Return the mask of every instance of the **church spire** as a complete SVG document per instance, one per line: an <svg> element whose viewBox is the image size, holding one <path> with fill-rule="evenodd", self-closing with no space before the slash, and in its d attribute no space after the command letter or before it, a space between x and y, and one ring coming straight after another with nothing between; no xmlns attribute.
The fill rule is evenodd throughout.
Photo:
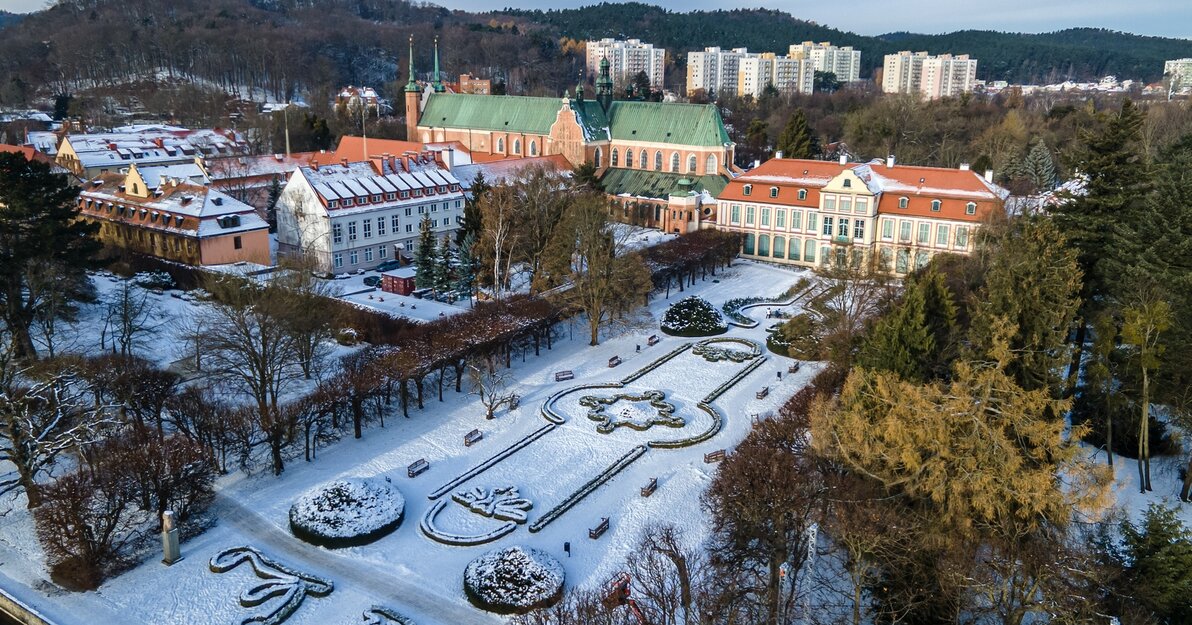
<svg viewBox="0 0 1192 625"><path fill-rule="evenodd" d="M602 56L599 66L599 75L595 82L595 91L596 99L607 112L610 107L612 102L613 90L613 82L610 73L610 63L606 56Z"/></svg>
<svg viewBox="0 0 1192 625"><path fill-rule="evenodd" d="M405 87L405 92L415 92L419 91L415 78L413 43L413 35L411 34L409 38L409 52L408 81Z"/></svg>
<svg viewBox="0 0 1192 625"><path fill-rule="evenodd" d="M433 90L438 93L444 92L445 88L441 81L439 65L438 36L436 36L434 43L434 63L433 86Z"/></svg>

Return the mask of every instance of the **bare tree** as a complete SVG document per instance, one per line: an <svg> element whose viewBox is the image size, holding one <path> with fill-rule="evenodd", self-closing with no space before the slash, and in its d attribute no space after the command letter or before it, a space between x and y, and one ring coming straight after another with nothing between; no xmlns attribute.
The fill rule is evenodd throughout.
<svg viewBox="0 0 1192 625"><path fill-rule="evenodd" d="M670 525L655 525L645 528L638 543L627 558L627 567L633 581L634 594L638 606L646 616L649 623L672 624L694 624L698 622L698 608L696 601L699 589L705 582L703 578L706 561L702 551L682 544L684 538L680 529Z"/></svg>
<svg viewBox="0 0 1192 625"><path fill-rule="evenodd" d="M275 279L278 285L286 290L289 303L282 308L281 324L292 340L304 378L310 380L317 373L330 350L326 342L331 336L335 318L334 309L329 305L332 294L330 283L313 276L318 264L313 256L285 258L281 263L281 271Z"/></svg>
<svg viewBox="0 0 1192 625"><path fill-rule="evenodd" d="M122 280L116 290L112 293L107 302L104 327L101 336L101 348L105 342L103 337L110 336L113 352L123 356L131 356L138 345L152 336L158 331L158 325L152 323L154 315L154 304L151 300L149 291L136 286L131 279Z"/></svg>
<svg viewBox="0 0 1192 625"><path fill-rule="evenodd" d="M516 396L507 389L512 377L506 372L496 367L491 359L475 359L468 363L469 376L471 381L471 393L478 396L479 400L486 410L486 419L494 419L496 411L503 406L512 404Z"/></svg>
<svg viewBox="0 0 1192 625"><path fill-rule="evenodd" d="M500 299L508 289L511 266L522 239L522 234L518 231L516 222L518 197L514 188L503 184L486 193L479 205L483 227L478 247L482 261L492 277L491 287L495 298Z"/></svg>

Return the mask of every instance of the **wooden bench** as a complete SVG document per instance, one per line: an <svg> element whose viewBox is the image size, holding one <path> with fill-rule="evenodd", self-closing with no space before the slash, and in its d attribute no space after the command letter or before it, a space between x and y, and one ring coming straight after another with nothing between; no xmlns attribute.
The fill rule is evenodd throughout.
<svg viewBox="0 0 1192 625"><path fill-rule="evenodd" d="M574 379L574 374L572 370L563 370L555 373L555 381L558 382Z"/></svg>
<svg viewBox="0 0 1192 625"><path fill-rule="evenodd" d="M464 440L464 444L469 447L483 439L483 433L478 429L474 429L465 435Z"/></svg>
<svg viewBox="0 0 1192 625"><path fill-rule="evenodd" d="M657 478L651 478L649 482L645 486L641 488L641 497L650 497L654 493L657 488Z"/></svg>
<svg viewBox="0 0 1192 625"><path fill-rule="evenodd" d="M647 341L648 346L654 346L660 342L660 338L656 335L651 335Z"/></svg>
<svg viewBox="0 0 1192 625"><path fill-rule="evenodd" d="M588 534L590 539L597 539L609 529L609 517L603 517L598 525L594 528L589 529Z"/></svg>
<svg viewBox="0 0 1192 625"><path fill-rule="evenodd" d="M800 363L796 362L788 366L788 373L791 374L797 373L800 369Z"/></svg>
<svg viewBox="0 0 1192 625"><path fill-rule="evenodd" d="M622 359L618 356L614 356L608 360L608 368L613 368L623 363Z"/></svg>
<svg viewBox="0 0 1192 625"><path fill-rule="evenodd" d="M723 461L726 456L726 451L723 449L706 453L704 456L704 462L709 464Z"/></svg>
<svg viewBox="0 0 1192 625"><path fill-rule="evenodd" d="M756 392L756 399L763 399L767 397L769 392L769 387L765 386Z"/></svg>
<svg viewBox="0 0 1192 625"><path fill-rule="evenodd" d="M414 478L428 470L430 465L428 461L424 458L416 461L408 466L407 472L409 478Z"/></svg>

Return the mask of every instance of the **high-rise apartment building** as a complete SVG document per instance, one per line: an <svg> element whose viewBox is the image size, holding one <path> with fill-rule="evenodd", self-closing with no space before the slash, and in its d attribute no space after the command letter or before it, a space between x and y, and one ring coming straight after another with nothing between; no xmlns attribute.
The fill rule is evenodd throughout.
<svg viewBox="0 0 1192 625"><path fill-rule="evenodd" d="M718 48L707 48L703 51L688 53L687 92L689 96L701 90L710 95L727 94L760 97L767 87L771 85L781 93L811 93L814 86L814 72L812 59L788 56L778 56L773 53L750 53L744 48L737 48L727 52Z"/></svg>
<svg viewBox="0 0 1192 625"><path fill-rule="evenodd" d="M1164 75L1171 77L1171 89L1178 90L1186 86L1192 86L1192 58L1184 58L1165 61L1164 68Z"/></svg>
<svg viewBox="0 0 1192 625"><path fill-rule="evenodd" d="M861 52L849 46L839 47L833 45L829 42L817 43L809 41L789 46L788 57L811 59L814 71L833 73L840 82L854 82L860 80L860 62Z"/></svg>
<svg viewBox="0 0 1192 625"><path fill-rule="evenodd" d="M661 90L664 86L664 77L666 50L636 39L622 40L607 38L598 41L588 41L586 45L586 64L588 73L593 76L598 75L601 58L609 59L612 78L617 84L624 85L630 83L639 72L645 72L650 81L651 88Z"/></svg>
<svg viewBox="0 0 1192 625"><path fill-rule="evenodd" d="M976 80L977 59L971 59L967 54L958 55L944 54L933 57L926 52L903 51L896 54L886 55L884 60L882 88L885 93L916 93L929 100L956 96L972 90Z"/></svg>

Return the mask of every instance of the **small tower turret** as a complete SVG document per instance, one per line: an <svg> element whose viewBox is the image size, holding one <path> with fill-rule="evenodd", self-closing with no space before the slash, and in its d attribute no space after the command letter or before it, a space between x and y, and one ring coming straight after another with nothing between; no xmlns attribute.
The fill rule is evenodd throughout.
<svg viewBox="0 0 1192 625"><path fill-rule="evenodd" d="M432 84L434 92L439 93L445 92L445 88L441 81L441 77L439 63L438 38L436 35L434 43L434 71Z"/></svg>
<svg viewBox="0 0 1192 625"><path fill-rule="evenodd" d="M600 62L600 68L599 75L595 82L595 89L596 99L601 105L603 109L607 112L611 105L613 96L613 82L610 73L610 64L606 56L603 56Z"/></svg>
<svg viewBox="0 0 1192 625"><path fill-rule="evenodd" d="M409 65L408 69L409 79L404 89L405 97L406 128L408 141L418 141L417 126L419 119L420 90L415 79L413 44L413 35L409 39Z"/></svg>

